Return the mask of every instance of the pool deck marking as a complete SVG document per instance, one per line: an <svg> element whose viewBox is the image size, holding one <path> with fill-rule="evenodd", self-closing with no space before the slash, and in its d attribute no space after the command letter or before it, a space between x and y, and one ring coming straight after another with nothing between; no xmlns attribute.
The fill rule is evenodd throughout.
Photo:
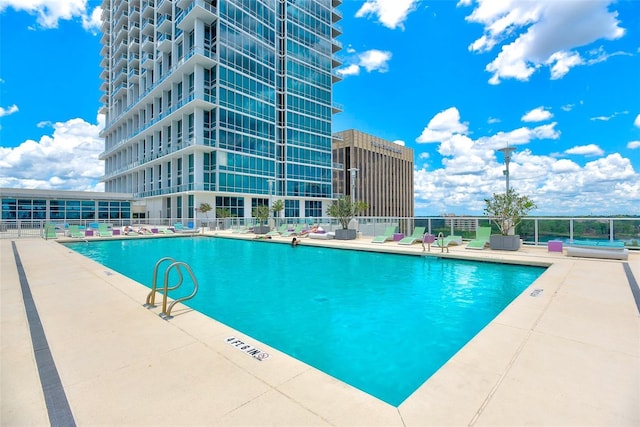
<svg viewBox="0 0 640 427"><path fill-rule="evenodd" d="M640 314L640 288L638 284L628 263L626 261L623 265L624 270L628 280L638 311Z"/></svg>
<svg viewBox="0 0 640 427"><path fill-rule="evenodd" d="M54 426L76 426L74 418L52 355L47 340L29 285L15 242L12 241L12 248L16 265L32 342L33 349L50 423Z"/></svg>

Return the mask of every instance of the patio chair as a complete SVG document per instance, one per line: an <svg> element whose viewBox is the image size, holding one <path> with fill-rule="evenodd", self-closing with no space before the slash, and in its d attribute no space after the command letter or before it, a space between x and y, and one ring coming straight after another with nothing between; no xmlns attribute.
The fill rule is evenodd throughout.
<svg viewBox="0 0 640 427"><path fill-rule="evenodd" d="M73 238L84 238L85 236L83 232L80 229L78 225L69 225L68 232L69 236Z"/></svg>
<svg viewBox="0 0 640 427"><path fill-rule="evenodd" d="M397 244L404 245L410 245L418 242L422 242L423 236L425 232L426 227L416 227L413 232L411 236L406 237L397 242L399 243Z"/></svg>
<svg viewBox="0 0 640 427"><path fill-rule="evenodd" d="M466 249L476 249L481 250L485 248L489 244L491 233L491 227L478 227L476 231L476 238L467 244Z"/></svg>
<svg viewBox="0 0 640 427"><path fill-rule="evenodd" d="M272 230L266 233L267 236L279 236L288 231L288 225L286 224L282 224L280 227L274 230Z"/></svg>
<svg viewBox="0 0 640 427"><path fill-rule="evenodd" d="M304 227L304 224L298 224L293 231L286 231L282 233L281 234L282 237L288 237L295 236L299 235L302 231Z"/></svg>
<svg viewBox="0 0 640 427"><path fill-rule="evenodd" d="M387 241L393 240L393 234L394 234L396 230L396 226L388 226L382 235L375 236L372 241L372 243L383 243Z"/></svg>

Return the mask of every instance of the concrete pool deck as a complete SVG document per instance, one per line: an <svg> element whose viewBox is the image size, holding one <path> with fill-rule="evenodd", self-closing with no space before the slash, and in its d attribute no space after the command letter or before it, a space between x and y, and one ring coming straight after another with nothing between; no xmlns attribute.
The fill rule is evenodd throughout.
<svg viewBox="0 0 640 427"><path fill-rule="evenodd" d="M640 281L640 253L632 252L628 261L570 258L542 247L526 247L514 253L451 247L450 257L551 265L547 271L401 405L395 408L241 333L187 308L177 306L170 321L159 319L158 311L142 307L149 289L63 246L56 241L34 238L0 241L0 334L1 338L0 391L0 425L50 425L46 400L50 384L42 385L40 377L51 378L50 372L38 373L37 357L42 351L41 345L34 350L14 250L15 245L56 370L76 425L258 425L262 426L353 425L416 426L429 425L640 425L640 316L627 271ZM300 244L421 254L421 245L371 244L368 238L349 242L305 239ZM260 362L225 342L232 335L272 355ZM218 232L220 236L251 239L251 235ZM271 244L285 239L276 238L255 244ZM430 253L440 255L440 249L432 248Z"/></svg>

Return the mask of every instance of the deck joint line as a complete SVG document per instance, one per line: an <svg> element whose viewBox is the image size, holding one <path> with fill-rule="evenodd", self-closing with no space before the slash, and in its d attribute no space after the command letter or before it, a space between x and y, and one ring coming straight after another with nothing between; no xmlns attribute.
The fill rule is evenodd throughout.
<svg viewBox="0 0 640 427"><path fill-rule="evenodd" d="M11 241L18 274L28 323L37 367L51 426L60 426L75 427L76 424L67 398L47 341L46 337L29 285L15 242Z"/></svg>
<svg viewBox="0 0 640 427"><path fill-rule="evenodd" d="M627 262L626 261L623 265L624 270L626 274L629 285L632 293L639 313L640 313L640 288L634 276L632 271Z"/></svg>

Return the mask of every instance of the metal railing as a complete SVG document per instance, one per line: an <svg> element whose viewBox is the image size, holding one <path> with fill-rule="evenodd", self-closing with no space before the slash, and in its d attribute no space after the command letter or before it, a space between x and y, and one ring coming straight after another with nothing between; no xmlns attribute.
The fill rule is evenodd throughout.
<svg viewBox="0 0 640 427"><path fill-rule="evenodd" d="M560 240L568 243L577 240L622 241L626 247L640 249L640 217L526 217L516 230L525 245L545 245L551 240ZM253 227L259 223L255 218L216 218L212 211L208 216L200 214L196 218L188 217L97 219L72 219L4 220L0 221L0 238L45 237L45 225L54 224L57 235L64 235L69 225L77 225L87 227L96 222L109 223L113 228L136 224L170 226L177 222L188 223L210 230L227 230L237 227ZM427 233L437 236L441 231L445 236L450 235L460 236L465 240L474 240L477 227L492 227L493 234L498 234L497 228L493 226L489 217L484 216L470 217L356 217L359 236L367 238L383 234L386 227L392 225L397 227L398 232L410 235L416 226L424 226ZM276 217L269 219L268 223L273 228L285 223L292 225L298 224L319 225L329 232L342 227L335 218Z"/></svg>

